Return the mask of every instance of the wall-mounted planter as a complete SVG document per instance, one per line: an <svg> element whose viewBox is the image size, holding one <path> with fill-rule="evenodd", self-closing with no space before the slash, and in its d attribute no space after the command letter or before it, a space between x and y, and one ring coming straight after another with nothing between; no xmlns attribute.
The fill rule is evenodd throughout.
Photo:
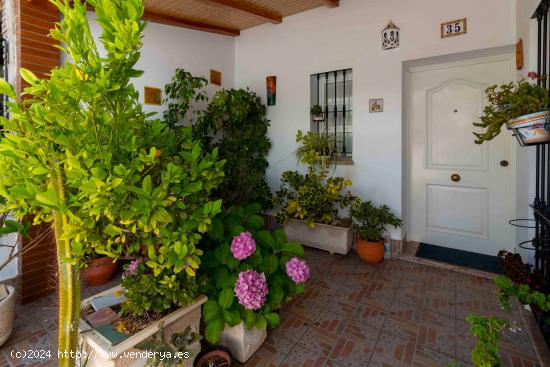
<svg viewBox="0 0 550 367"><path fill-rule="evenodd" d="M144 366L148 359L130 358L122 358L124 352L143 352L135 348L135 347L158 332L161 325L163 323L166 340L170 340L172 334L184 331L189 325L193 329L198 332L200 326L201 312L201 305L207 301L207 296L200 296L191 304L181 308L154 322L144 329L121 342L113 346L109 345L94 333L90 330L86 331L79 329L79 345L83 345L84 350L89 355L94 355L88 361L87 367L115 367ZM102 296L119 292L123 290L121 286L117 286L106 291L95 295L81 302L81 309L88 309L90 300L98 296ZM191 358L185 361L184 366L189 367L193 366L194 359L200 350L200 342L191 346Z"/></svg>
<svg viewBox="0 0 550 367"><path fill-rule="evenodd" d="M507 126L508 130L513 130L521 146L526 146L550 142L550 111L541 111L539 112L533 113L521 116L515 119L508 121Z"/></svg>
<svg viewBox="0 0 550 367"><path fill-rule="evenodd" d="M290 219L284 226L287 237L291 240L297 241L306 246L312 247L328 251L332 253L347 254L351 249L353 241L353 231L351 223L349 227L343 227L316 223L314 228L309 227L304 221Z"/></svg>
<svg viewBox="0 0 550 367"><path fill-rule="evenodd" d="M241 323L233 327L226 326L220 337L219 344L224 346L230 350L233 357L243 364L259 349L267 337L267 330L265 329L261 330L254 327L248 330L242 321Z"/></svg>

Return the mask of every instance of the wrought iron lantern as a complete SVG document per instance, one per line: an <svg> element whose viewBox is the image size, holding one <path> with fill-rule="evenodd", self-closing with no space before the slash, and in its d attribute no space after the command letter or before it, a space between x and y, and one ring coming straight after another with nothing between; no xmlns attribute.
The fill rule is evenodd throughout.
<svg viewBox="0 0 550 367"><path fill-rule="evenodd" d="M382 49L387 50L397 48L399 47L399 36L400 30L391 20L388 24L382 31Z"/></svg>

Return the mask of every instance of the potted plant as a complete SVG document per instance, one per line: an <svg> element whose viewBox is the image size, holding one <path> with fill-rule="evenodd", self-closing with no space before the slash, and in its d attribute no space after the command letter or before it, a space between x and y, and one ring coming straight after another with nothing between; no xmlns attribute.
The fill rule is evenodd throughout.
<svg viewBox="0 0 550 367"><path fill-rule="evenodd" d="M83 262L85 266L81 271L81 275L88 284L92 286L98 286L106 284L110 280L114 274L118 269L118 263L111 258L107 256L101 256L94 258L92 253L88 259L85 258Z"/></svg>
<svg viewBox="0 0 550 367"><path fill-rule="evenodd" d="M20 235L28 235L30 227L30 222L20 223L16 221L9 219L9 213L0 213L0 239L2 240L0 247L9 249L0 265L0 272L8 266L11 262L29 251L42 241L51 236L52 233L42 227L38 233L33 233L33 237L27 241L19 241ZM16 300L14 287L0 282L0 346L4 344L9 338L13 330L15 314L15 306ZM0 206L4 206L4 200L0 198Z"/></svg>
<svg viewBox="0 0 550 367"><path fill-rule="evenodd" d="M204 334L207 341L211 343L218 343L228 348L236 360L245 363L262 344L267 336L266 327L277 327L280 321L278 311L282 306L305 289L305 283L309 278L309 267L302 258L305 252L299 243L288 240L282 228L273 232L262 230L263 220L259 214L261 209L260 204L253 204L244 208L234 207L214 218L208 238L203 239L201 246L205 253L199 273L208 274L209 280L206 292L209 298L202 309L206 326Z"/></svg>
<svg viewBox="0 0 550 367"><path fill-rule="evenodd" d="M205 346L201 352L197 356L195 360L194 367L232 367L233 360L230 351L226 348L220 345L213 345L211 346Z"/></svg>
<svg viewBox="0 0 550 367"><path fill-rule="evenodd" d="M313 105L310 110L310 113L312 117L313 121L319 122L324 121L324 113L322 107L318 105Z"/></svg>
<svg viewBox="0 0 550 367"><path fill-rule="evenodd" d="M341 192L351 185L351 181L342 177L333 177L329 171L330 154L331 150L325 135L311 132L304 134L298 130L296 141L301 145L296 152L296 156L299 162L308 166L307 174L303 174L297 171L287 171L283 173L281 186L273 199L275 205L279 207L276 218L279 223L284 223L285 231L289 238L308 246L314 247L341 254L347 254L352 246L353 236L351 220L340 217L339 211L357 202L356 196L349 192Z"/></svg>
<svg viewBox="0 0 550 367"><path fill-rule="evenodd" d="M402 225L402 221L390 212L390 208L385 205L377 207L369 201L363 202L359 205L350 209L350 214L359 222L353 225L353 227L358 237L356 241L356 247L359 257L365 262L371 264L376 264L382 261L384 257L384 251L383 234L387 226L390 225L397 227Z"/></svg>
<svg viewBox="0 0 550 367"><path fill-rule="evenodd" d="M474 122L474 126L487 129L482 133L474 132L476 138L475 143L479 144L491 140L499 134L503 125L506 125L507 129L514 131L515 135L522 146L550 142L550 127L549 123L550 113L548 109L548 89L524 79L517 82L512 82L498 86L494 85L486 89L487 104L481 117L481 122ZM531 79L538 81L546 79L531 71L527 76Z"/></svg>

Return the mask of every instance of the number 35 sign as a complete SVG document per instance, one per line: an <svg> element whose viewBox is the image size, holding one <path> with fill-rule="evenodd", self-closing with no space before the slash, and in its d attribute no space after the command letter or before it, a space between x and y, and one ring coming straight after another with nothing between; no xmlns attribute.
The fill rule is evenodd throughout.
<svg viewBox="0 0 550 367"><path fill-rule="evenodd" d="M441 38L445 38L455 36L462 35L467 33L467 18L462 18L464 19L455 20L447 22L441 24Z"/></svg>

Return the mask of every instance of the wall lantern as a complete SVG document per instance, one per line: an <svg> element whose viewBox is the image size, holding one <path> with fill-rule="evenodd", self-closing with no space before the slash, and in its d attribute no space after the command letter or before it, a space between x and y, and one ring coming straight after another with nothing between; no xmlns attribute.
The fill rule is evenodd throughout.
<svg viewBox="0 0 550 367"><path fill-rule="evenodd" d="M390 20L387 26L382 31L382 49L387 50L397 48L399 47L399 35L400 29Z"/></svg>

